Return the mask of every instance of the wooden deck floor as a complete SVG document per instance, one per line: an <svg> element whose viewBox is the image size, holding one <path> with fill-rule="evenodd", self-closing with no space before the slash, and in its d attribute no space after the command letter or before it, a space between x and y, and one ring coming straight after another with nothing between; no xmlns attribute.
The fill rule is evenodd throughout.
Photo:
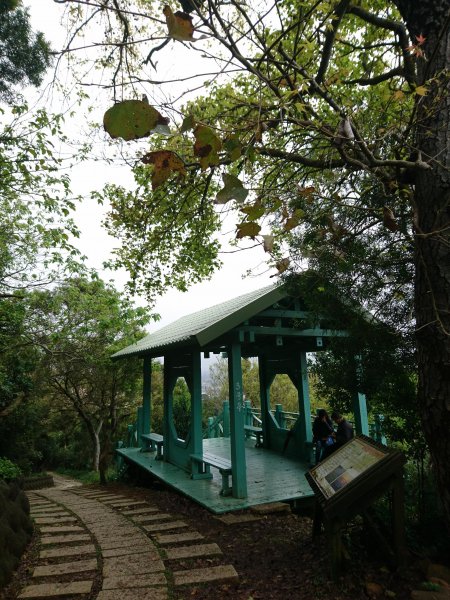
<svg viewBox="0 0 450 600"><path fill-rule="evenodd" d="M313 493L305 477L309 467L307 463L290 459L272 451L254 447L254 440L249 440L246 445L247 479L248 497L244 499L220 496L221 478L217 469L212 468L213 479L205 480L191 480L189 474L171 464L155 460L155 452L142 452L137 448L120 449L116 451L129 461L137 465L205 507L215 513L223 513L250 507L250 506L272 502L302 499L312 497ZM203 445L204 451L226 458L230 458L230 440L226 438L205 439Z"/></svg>

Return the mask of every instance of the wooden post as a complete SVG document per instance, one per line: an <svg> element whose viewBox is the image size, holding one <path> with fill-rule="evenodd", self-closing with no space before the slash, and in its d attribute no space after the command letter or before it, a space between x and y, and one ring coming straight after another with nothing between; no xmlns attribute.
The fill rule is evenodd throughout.
<svg viewBox="0 0 450 600"><path fill-rule="evenodd" d="M304 455L305 459L310 457L310 451L305 444L308 442L312 443L311 409L309 391L309 385L306 352L300 352L300 375L297 388L298 392L299 412L299 420L301 439L303 443L305 453Z"/></svg>
<svg viewBox="0 0 450 600"><path fill-rule="evenodd" d="M235 342L229 347L228 358L229 386L230 408L230 416L231 434L230 438L233 488L233 496L237 498L243 498L247 497L246 465L245 450L244 419L244 410L242 380L241 355L241 348L239 342Z"/></svg>
<svg viewBox="0 0 450 600"><path fill-rule="evenodd" d="M215 428L213 433L213 429L214 417L208 417L207 422L207 436L208 438L212 438L216 437L215 432Z"/></svg>
<svg viewBox="0 0 450 600"><path fill-rule="evenodd" d="M152 367L151 358L145 355L143 362L143 414L142 433L147 434L151 432L151 378L152 374L151 369Z"/></svg>
<svg viewBox="0 0 450 600"><path fill-rule="evenodd" d="M137 419L136 434L137 440L136 438L137 446L140 447L141 445L141 435L143 432L143 408L141 405L137 410Z"/></svg>
<svg viewBox="0 0 450 600"><path fill-rule="evenodd" d="M275 407L274 417L278 424L280 428L285 428L286 423L285 420L282 404L276 404Z"/></svg>
<svg viewBox="0 0 450 600"><path fill-rule="evenodd" d="M164 368L163 375L164 373L163 386L163 404L164 408L163 423L164 448L163 455L163 460L167 462L171 454L172 442L171 424L173 423L173 375L172 362L168 356L164 356Z"/></svg>
<svg viewBox="0 0 450 600"><path fill-rule="evenodd" d="M355 421L355 426L356 434L360 434L369 435L368 417L367 412L366 395L361 391L361 377L362 373L361 358L360 356L355 356L356 370L356 390L353 395L353 409Z"/></svg>
<svg viewBox="0 0 450 600"><path fill-rule="evenodd" d="M267 448L270 447L270 428L269 421L270 399L270 386L268 382L266 359L264 355L258 356L259 378L260 395L261 417L263 433L263 447Z"/></svg>
<svg viewBox="0 0 450 600"><path fill-rule="evenodd" d="M202 407L201 382L201 356L200 352L193 352L192 357L192 389L190 390L191 394L191 430L192 452L195 454L202 454Z"/></svg>
<svg viewBox="0 0 450 600"><path fill-rule="evenodd" d="M329 549L330 565L330 572L332 579L336 580L341 573L343 558L343 552L341 534L341 521L337 518L330 519L326 518L325 521L325 532Z"/></svg>
<svg viewBox="0 0 450 600"><path fill-rule="evenodd" d="M228 400L227 400L223 402L223 437L227 437L226 438L230 437L230 405Z"/></svg>
<svg viewBox="0 0 450 600"><path fill-rule="evenodd" d="M392 493L392 525L394 550L398 566L404 566L406 561L405 527L404 506L404 489L403 470L395 475Z"/></svg>
<svg viewBox="0 0 450 600"><path fill-rule="evenodd" d="M245 399L244 404L244 424L250 426L254 425L253 424L253 418L251 405L251 401ZM245 432L245 437L247 438L251 436L250 432Z"/></svg>

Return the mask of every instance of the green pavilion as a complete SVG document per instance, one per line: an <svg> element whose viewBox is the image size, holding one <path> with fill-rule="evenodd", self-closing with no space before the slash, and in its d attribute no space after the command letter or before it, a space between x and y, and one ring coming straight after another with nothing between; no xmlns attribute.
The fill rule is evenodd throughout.
<svg viewBox="0 0 450 600"><path fill-rule="evenodd" d="M311 465L312 445L311 413L308 383L307 354L325 350L331 338L346 335L345 331L329 330L306 310L301 298L291 296L283 285L272 285L186 316L116 353L112 359L134 357L143 361L143 403L138 415L137 446L120 448L116 451L127 462L136 465L218 514L274 501L297 501L314 495L304 475ZM228 357L229 411L219 437L206 436L202 424L202 355L207 358L214 354ZM293 420L287 420L270 407L270 386L277 374L288 374L298 393L298 412ZM191 398L189 431L183 440L178 437L173 417L173 389L179 377L185 378ZM164 402L163 431L152 431L151 360L162 358L164 362L163 398ZM258 358L260 384L260 410L254 411L243 395L241 358ZM353 413L356 433L368 434L366 400L361 390L354 395Z"/></svg>

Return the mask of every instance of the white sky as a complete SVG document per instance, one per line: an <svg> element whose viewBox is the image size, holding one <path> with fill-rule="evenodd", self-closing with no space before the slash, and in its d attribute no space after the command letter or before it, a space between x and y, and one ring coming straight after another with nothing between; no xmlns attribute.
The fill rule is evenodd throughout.
<svg viewBox="0 0 450 600"><path fill-rule="evenodd" d="M265 286L275 281L269 277L277 272L273 269L269 272L264 265L265 256L261 247L236 253L222 255L224 266L211 280L194 286L186 293L171 291L164 295L157 303L154 310L162 316L158 323L150 324L149 330L154 331L182 316ZM105 280L113 279L118 288L122 289L127 277L126 273L105 271L102 266L103 261L109 258L113 248L118 245L117 241L107 235L100 225L106 210L87 198L77 212L76 220L81 232L81 238L78 244L79 249L87 256L89 266L96 268ZM104 183L110 182L125 185L132 182L132 177L128 168L118 168L110 165L94 163L80 165L71 174L73 191L78 194L86 195L94 189L101 189ZM34 29L43 32L54 48L58 48L65 37L58 18L61 8L51 0L25 0L24 4L30 7ZM186 68L191 67L194 55L185 50L181 54L186 63ZM243 278L244 273L255 268L262 275ZM228 233L234 229L235 223L232 219L227 224ZM137 303L143 305L146 301L136 298ZM165 56L165 70L169 67ZM232 236L228 235L223 238L224 242ZM161 53L157 60L164 60ZM180 53L176 60L180 60Z"/></svg>

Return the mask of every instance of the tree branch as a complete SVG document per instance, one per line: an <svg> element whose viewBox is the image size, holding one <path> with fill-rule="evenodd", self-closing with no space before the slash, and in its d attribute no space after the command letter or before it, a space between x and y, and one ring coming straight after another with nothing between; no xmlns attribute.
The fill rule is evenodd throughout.
<svg viewBox="0 0 450 600"><path fill-rule="evenodd" d="M320 85L322 83L328 67L332 52L333 47L338 29L350 3L350 0L341 0L341 1L336 8L335 13L335 18L332 19L332 29L328 31L325 37L325 41L323 46L321 62L315 79Z"/></svg>

